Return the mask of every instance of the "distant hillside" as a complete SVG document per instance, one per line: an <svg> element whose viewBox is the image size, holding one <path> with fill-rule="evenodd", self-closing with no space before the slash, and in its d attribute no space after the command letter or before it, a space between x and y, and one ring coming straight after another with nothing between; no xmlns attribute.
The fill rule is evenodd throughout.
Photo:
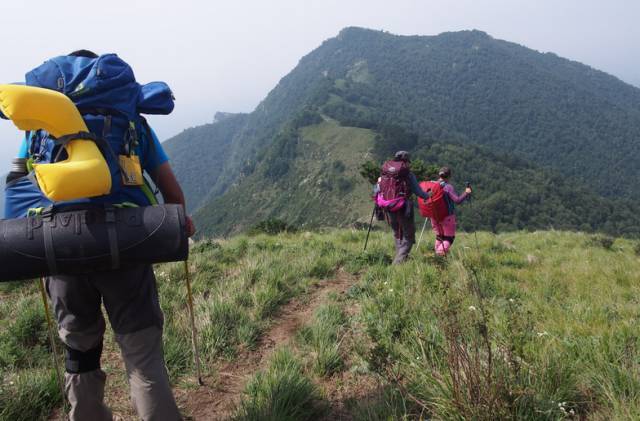
<svg viewBox="0 0 640 421"><path fill-rule="evenodd" d="M347 28L302 59L296 68L281 80L252 114L189 130L168 142L168 149L201 227L206 233L219 234L241 230L265 217L278 217L309 226L342 224L367 218L368 185L357 174L359 165L367 159L382 160L397 149L406 149L426 159L427 164L458 166L460 177L479 181L476 209L483 218L467 227L504 229L563 225L576 229L605 229L611 233L633 232L637 203L623 200L637 200L640 188L636 183L640 170L634 163L640 159L640 90L582 64L495 39L480 31L467 31L430 36L401 36L358 28ZM604 201L596 194L612 196L615 210L625 215L621 221L612 221L611 212L581 211L597 203L608 209L610 201ZM196 136L210 156L202 158L203 149L186 146ZM459 154L434 152L449 143ZM613 184L604 176L614 169L619 175ZM200 161L197 172L188 167L194 160ZM507 190L509 206L499 204ZM321 152L310 157L311 145ZM568 199L556 205L553 196ZM480 172L491 167L493 174Z"/></svg>
<svg viewBox="0 0 640 421"><path fill-rule="evenodd" d="M195 214L200 228L204 233L221 235L236 233L262 220L279 218L292 225L306 227L333 226L346 226L365 219L371 213L370 186L359 174L359 166L373 155L369 152L376 142L376 133L367 129L340 126L331 120L299 129L295 135L295 145L287 145L287 152L294 156L284 174L272 173L277 166L267 158L256 171L220 198L209 202ZM493 231L521 229L530 230L551 228L588 231L595 230L616 234L640 235L640 217L635 203L605 199L583 187L563 179L557 172L545 170L505 154L492 153L483 148L465 145L434 143L415 151L415 157L430 163L447 163L456 169L453 182L461 190L466 180L473 182L476 197L471 208L468 204L457 208L462 229L479 229Z"/></svg>
<svg viewBox="0 0 640 421"><path fill-rule="evenodd" d="M224 114L224 118L217 118L215 123L188 129L178 135L163 143L163 147L171 158L173 168L183 188L185 194L188 199L188 205L190 210L196 209L208 196L212 186L223 171L226 159L230 153L232 139L247 120L247 114Z"/></svg>
<svg viewBox="0 0 640 421"><path fill-rule="evenodd" d="M0 215L4 215L4 199L5 181L5 177L1 175L0 180Z"/></svg>
<svg viewBox="0 0 640 421"><path fill-rule="evenodd" d="M328 100L322 111L346 124L367 127L392 124L436 141L455 139L461 142L485 145L499 151L509 151L542 165L554 167L566 176L589 180L603 194L640 197L640 186L634 181L640 174L640 166L633 164L640 159L640 90L593 68L549 54L542 54L518 45L494 39L480 31L448 33L433 37L406 37L356 28L348 28L303 59L293 73L326 74ZM620 172L620 182L613 186L602 177L613 169Z"/></svg>

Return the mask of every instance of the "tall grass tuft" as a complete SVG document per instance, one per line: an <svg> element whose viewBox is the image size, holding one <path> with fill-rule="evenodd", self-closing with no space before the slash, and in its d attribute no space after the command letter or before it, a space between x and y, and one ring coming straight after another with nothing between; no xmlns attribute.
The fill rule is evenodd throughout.
<svg viewBox="0 0 640 421"><path fill-rule="evenodd" d="M5 377L4 381L0 386L0 420L23 421L30 421L38 419L46 419L52 409L62 402L55 371L51 369L30 369L21 371L12 376Z"/></svg>
<svg viewBox="0 0 640 421"><path fill-rule="evenodd" d="M319 405L319 394L313 383L303 372L302 365L290 351L282 349L275 352L269 366L265 371L257 373L247 386L245 391L246 396L242 401L234 419L238 420L273 421L313 420L322 414L322 409Z"/></svg>
<svg viewBox="0 0 640 421"><path fill-rule="evenodd" d="M44 365L50 348L44 311L42 305L37 296L29 296L20 299L13 303L8 303L11 307L10 311L15 315L7 322L6 328L0 331L0 369L9 367L18 368L26 368Z"/></svg>
<svg viewBox="0 0 640 421"><path fill-rule="evenodd" d="M339 305L332 303L320 307L315 313L312 322L308 325L303 327L298 334L299 342L310 351L308 355L311 362L312 369L315 374L322 377L329 376L343 368L344 362L340 350L340 335L346 321L345 316Z"/></svg>

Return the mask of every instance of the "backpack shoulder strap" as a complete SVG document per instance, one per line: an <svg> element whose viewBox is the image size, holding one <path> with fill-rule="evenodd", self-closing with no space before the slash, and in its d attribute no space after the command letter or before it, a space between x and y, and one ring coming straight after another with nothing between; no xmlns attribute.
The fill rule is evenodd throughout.
<svg viewBox="0 0 640 421"><path fill-rule="evenodd" d="M157 204L159 191L156 178L151 174L147 170L143 171L144 183L141 187L148 200L153 204ZM148 143L148 149L151 154L156 154L156 147L152 130L148 122L144 117L140 116L140 121L144 131L143 135L145 136ZM148 181L150 177L152 181Z"/></svg>

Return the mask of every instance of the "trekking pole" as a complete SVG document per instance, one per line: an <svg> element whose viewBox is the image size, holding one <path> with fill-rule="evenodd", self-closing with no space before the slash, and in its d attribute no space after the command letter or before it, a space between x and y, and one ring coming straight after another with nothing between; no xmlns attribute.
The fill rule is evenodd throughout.
<svg viewBox="0 0 640 421"><path fill-rule="evenodd" d="M480 250L479 245L477 237L477 230L474 229L474 235L476 248L479 254ZM471 194L468 199L471 210L473 212L472 198ZM467 188L470 188L471 186L470 182L466 181L468 182L465 183Z"/></svg>
<svg viewBox="0 0 640 421"><path fill-rule="evenodd" d="M418 249L422 239L425 229L427 222L429 219L430 218L425 218L425 220L419 237L418 241L416 245L415 251L417 252Z"/></svg>
<svg viewBox="0 0 640 421"><path fill-rule="evenodd" d="M57 379L60 389L63 402L63 412L66 412L67 404L64 389L64 385L58 362L59 361L58 357L57 348L55 342L55 337L47 299L45 288L45 279L43 276L40 280L39 285L48 328L49 339L51 344L54 365Z"/></svg>
<svg viewBox="0 0 640 421"><path fill-rule="evenodd" d="M374 207L371 216L370 223L368 229L364 246L363 251L364 253L366 250L367 246L369 237L373 222L373 217L374 219L376 209L376 205L374 203Z"/></svg>
<svg viewBox="0 0 640 421"><path fill-rule="evenodd" d="M199 385L204 385L201 374L199 352L197 338L197 332L195 324L194 312L189 269L188 264L188 260L185 260L184 263L186 283L187 285L188 302L190 318L192 338L192 345L195 364L196 371L196 375L198 380Z"/></svg>

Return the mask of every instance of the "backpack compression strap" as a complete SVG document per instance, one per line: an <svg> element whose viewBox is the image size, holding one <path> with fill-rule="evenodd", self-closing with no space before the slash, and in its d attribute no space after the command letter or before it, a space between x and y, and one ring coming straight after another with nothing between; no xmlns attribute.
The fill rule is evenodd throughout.
<svg viewBox="0 0 640 421"><path fill-rule="evenodd" d="M51 205L50 207L36 211L35 217L40 216L42 219L43 237L45 257L51 275L58 275L58 270L54 246L52 229L56 224L56 209ZM118 238L116 228L116 221L115 208L110 205L106 205L104 209L111 260L111 269L115 270L120 267L120 252L118 244Z"/></svg>

